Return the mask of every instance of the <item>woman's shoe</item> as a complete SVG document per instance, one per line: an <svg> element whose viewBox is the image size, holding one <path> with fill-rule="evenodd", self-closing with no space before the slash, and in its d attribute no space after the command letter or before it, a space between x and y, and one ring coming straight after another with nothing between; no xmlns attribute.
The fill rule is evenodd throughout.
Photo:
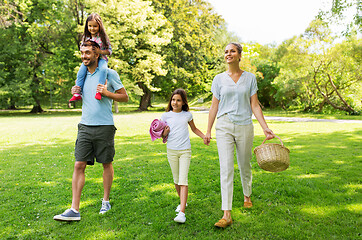
<svg viewBox="0 0 362 240"><path fill-rule="evenodd" d="M232 219L227 220L223 218L221 219L214 225L215 227L224 228L232 224Z"/></svg>
<svg viewBox="0 0 362 240"><path fill-rule="evenodd" d="M251 208L253 206L252 203L253 202L244 202L244 208Z"/></svg>

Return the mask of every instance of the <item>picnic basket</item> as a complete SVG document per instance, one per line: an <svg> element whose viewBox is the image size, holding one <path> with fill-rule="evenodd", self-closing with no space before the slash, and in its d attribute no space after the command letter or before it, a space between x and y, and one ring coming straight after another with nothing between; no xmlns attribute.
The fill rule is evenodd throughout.
<svg viewBox="0 0 362 240"><path fill-rule="evenodd" d="M289 166L290 162L289 157L289 149L285 147L282 141L279 137L275 135L280 141L281 144L273 143L266 143L265 144L266 138L260 146L257 146L254 150L259 167L263 169L264 170L272 172L278 172L286 170Z"/></svg>

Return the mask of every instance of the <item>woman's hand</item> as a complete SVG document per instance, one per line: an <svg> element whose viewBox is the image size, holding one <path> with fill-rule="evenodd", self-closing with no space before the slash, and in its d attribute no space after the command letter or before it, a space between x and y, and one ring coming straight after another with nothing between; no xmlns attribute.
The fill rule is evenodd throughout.
<svg viewBox="0 0 362 240"><path fill-rule="evenodd" d="M211 135L211 133L207 132L204 138L204 144L209 145L210 142L212 138Z"/></svg>
<svg viewBox="0 0 362 240"><path fill-rule="evenodd" d="M275 136L275 135L271 129L267 128L266 128L263 130L267 140L273 139Z"/></svg>

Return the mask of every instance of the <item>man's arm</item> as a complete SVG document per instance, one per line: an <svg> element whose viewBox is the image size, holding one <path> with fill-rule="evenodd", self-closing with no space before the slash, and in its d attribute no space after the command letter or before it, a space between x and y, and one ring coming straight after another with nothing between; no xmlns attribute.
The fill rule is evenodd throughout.
<svg viewBox="0 0 362 240"><path fill-rule="evenodd" d="M113 93L107 90L105 86L107 85L103 85L99 84L97 88L97 91L101 93L102 95L112 99L115 101L120 102L128 102L129 98L127 93L125 89L126 88L122 88L115 91L115 93Z"/></svg>

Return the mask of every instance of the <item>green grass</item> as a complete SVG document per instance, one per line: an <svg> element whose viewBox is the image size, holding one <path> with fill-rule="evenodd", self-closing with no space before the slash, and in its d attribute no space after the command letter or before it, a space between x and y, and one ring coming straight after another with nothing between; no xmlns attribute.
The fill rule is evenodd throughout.
<svg viewBox="0 0 362 240"><path fill-rule="evenodd" d="M166 157L166 146L159 141L151 142L148 132L149 124L155 118L159 118L162 112L116 114L114 123L118 129L116 136L115 176L111 194L112 210L103 216L98 214L103 193L102 180L102 167L98 164L86 169L86 181L81 200L82 221L74 223L55 222L52 218L71 206L71 180L74 162L74 146L80 114L79 110L66 112L50 112L39 115L13 113L0 115L0 194L1 198L0 227L0 239L361 239L362 196L361 174L362 146L362 123L298 122L269 122L269 127L280 136L290 151L291 166L282 173L271 173L260 170L253 155L253 209L242 209L243 199L239 174L235 163L233 215L234 224L226 229L216 229L212 226L222 215L217 151L215 139L209 147L202 144L201 139L191 133L192 159L189 176L189 198L186 213L187 221L183 226L173 222L178 199L172 183L172 176ZM193 113L196 126L205 131L207 123L207 113ZM255 137L254 146L260 145L264 137L258 124L255 121Z"/></svg>

